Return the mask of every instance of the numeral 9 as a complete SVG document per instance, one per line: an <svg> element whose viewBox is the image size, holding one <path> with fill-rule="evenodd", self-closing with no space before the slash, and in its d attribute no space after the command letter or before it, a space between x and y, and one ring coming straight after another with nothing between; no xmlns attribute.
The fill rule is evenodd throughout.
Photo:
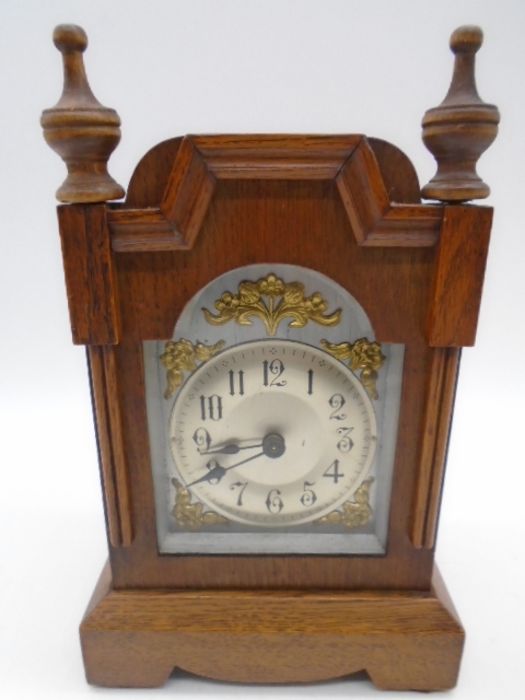
<svg viewBox="0 0 525 700"><path fill-rule="evenodd" d="M199 452L204 452L208 450L210 446L211 442L211 437L206 429L201 427L195 430L193 434L192 438L198 448Z"/></svg>

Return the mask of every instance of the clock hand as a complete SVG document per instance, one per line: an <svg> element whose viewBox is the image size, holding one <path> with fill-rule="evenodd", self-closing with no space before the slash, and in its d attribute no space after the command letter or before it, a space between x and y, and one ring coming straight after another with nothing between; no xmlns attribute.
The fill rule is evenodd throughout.
<svg viewBox="0 0 525 700"><path fill-rule="evenodd" d="M248 445L240 445L236 443L229 443L203 451L199 451L199 454L203 455L214 454L237 454L239 451L249 449L261 447L264 446L262 442Z"/></svg>
<svg viewBox="0 0 525 700"><path fill-rule="evenodd" d="M285 442L283 437L276 433L269 433L263 439L262 443L254 445L239 447L239 449L246 449L250 447L262 447L262 452L251 456L241 461L223 468L226 471L234 468L263 455L274 459L280 457L285 451Z"/></svg>
<svg viewBox="0 0 525 700"><path fill-rule="evenodd" d="M188 488L194 485L205 481L218 483L224 476L226 472L232 469L262 456L266 456L273 459L280 457L285 451L285 442L283 437L277 433L269 433L264 438L262 444L262 451L243 460L227 467L222 467L219 463L211 459L207 466L209 469L208 473L186 485ZM211 469L208 465L214 463Z"/></svg>
<svg viewBox="0 0 525 700"><path fill-rule="evenodd" d="M223 477L226 471L225 468L216 462L214 466L203 476L186 485L188 488L196 484L206 481L218 483Z"/></svg>
<svg viewBox="0 0 525 700"><path fill-rule="evenodd" d="M212 482L213 481L219 482L223 477L227 471L264 455L265 451L258 453L227 467L223 467L217 463L210 469L208 473L201 477L186 485L188 488L198 483L206 481Z"/></svg>

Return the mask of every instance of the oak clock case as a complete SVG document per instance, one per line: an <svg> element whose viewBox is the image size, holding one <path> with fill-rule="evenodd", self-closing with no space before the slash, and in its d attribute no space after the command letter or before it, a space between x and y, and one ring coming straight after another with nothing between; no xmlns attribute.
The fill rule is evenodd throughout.
<svg viewBox="0 0 525 700"><path fill-rule="evenodd" d="M466 202L488 196L489 188L476 174L475 162L496 136L499 111L479 98L474 79L474 60L482 41L481 29L467 25L453 32L454 73L447 98L423 117L423 140L437 160L437 174L421 189L410 159L392 144L362 135L194 135L169 139L152 148L137 165L126 192L107 172L107 160L120 139L120 117L97 101L88 85L82 58L88 39L80 27L61 24L53 36L64 62L64 91L58 103L41 115L46 141L66 162L68 175L57 192L59 225L73 341L87 348L110 555L79 628L87 681L103 686L152 687L165 683L175 667L212 679L253 683L321 681L365 670L376 687L392 689L445 690L456 683L465 635L434 561L441 494L461 348L474 344L493 210Z"/></svg>
<svg viewBox="0 0 525 700"><path fill-rule="evenodd" d="M147 412L154 483L159 550L164 553L340 553L385 554L390 494L401 389L403 346L377 343L369 320L357 301L337 284L319 273L292 265L250 265L225 273L199 291L184 309L177 322L172 339L165 342L145 341L144 350Z"/></svg>

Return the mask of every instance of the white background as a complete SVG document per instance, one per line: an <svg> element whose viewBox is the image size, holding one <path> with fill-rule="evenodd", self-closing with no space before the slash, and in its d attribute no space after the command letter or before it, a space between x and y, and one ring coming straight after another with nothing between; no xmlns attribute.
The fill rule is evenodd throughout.
<svg viewBox="0 0 525 700"><path fill-rule="evenodd" d="M480 162L479 171L491 186L496 212L476 348L464 352L445 491L437 559L468 633L459 686L446 697L514 700L525 697L524 446L524 364L525 236L520 212L524 199L525 59L525 3L519 0L476 1L228 0L129 1L3 0L0 6L0 193L3 216L1 232L0 453L0 692L4 698L204 696L363 698L382 696L365 680L337 682L310 687L244 687L176 677L160 692L96 690L85 685L76 629L105 557L106 549L98 471L83 348L71 346L53 195L64 176L64 164L45 146L38 122L40 111L56 102L61 88L61 64L50 37L54 25L66 21L83 25L91 41L85 60L93 90L102 103L117 109L123 121L123 139L111 160L111 173L125 186L140 155L160 140L189 132L363 132L395 142L413 160L423 184L433 175L433 160L420 141L420 120L425 110L442 100L453 68L447 38L458 24L479 23L487 36L478 60L478 86L483 98L500 106L502 121L498 140ZM414 697L410 692L387 697Z"/></svg>

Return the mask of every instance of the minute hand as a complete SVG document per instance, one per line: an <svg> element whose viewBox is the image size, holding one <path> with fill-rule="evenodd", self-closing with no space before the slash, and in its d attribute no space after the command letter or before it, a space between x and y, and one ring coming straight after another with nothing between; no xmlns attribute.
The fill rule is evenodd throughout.
<svg viewBox="0 0 525 700"><path fill-rule="evenodd" d="M206 481L214 481L217 483L222 479L227 471L253 460L264 455L264 451L259 453L258 453L227 467L223 467L217 463L208 473L196 480L187 484L188 488L198 483Z"/></svg>

